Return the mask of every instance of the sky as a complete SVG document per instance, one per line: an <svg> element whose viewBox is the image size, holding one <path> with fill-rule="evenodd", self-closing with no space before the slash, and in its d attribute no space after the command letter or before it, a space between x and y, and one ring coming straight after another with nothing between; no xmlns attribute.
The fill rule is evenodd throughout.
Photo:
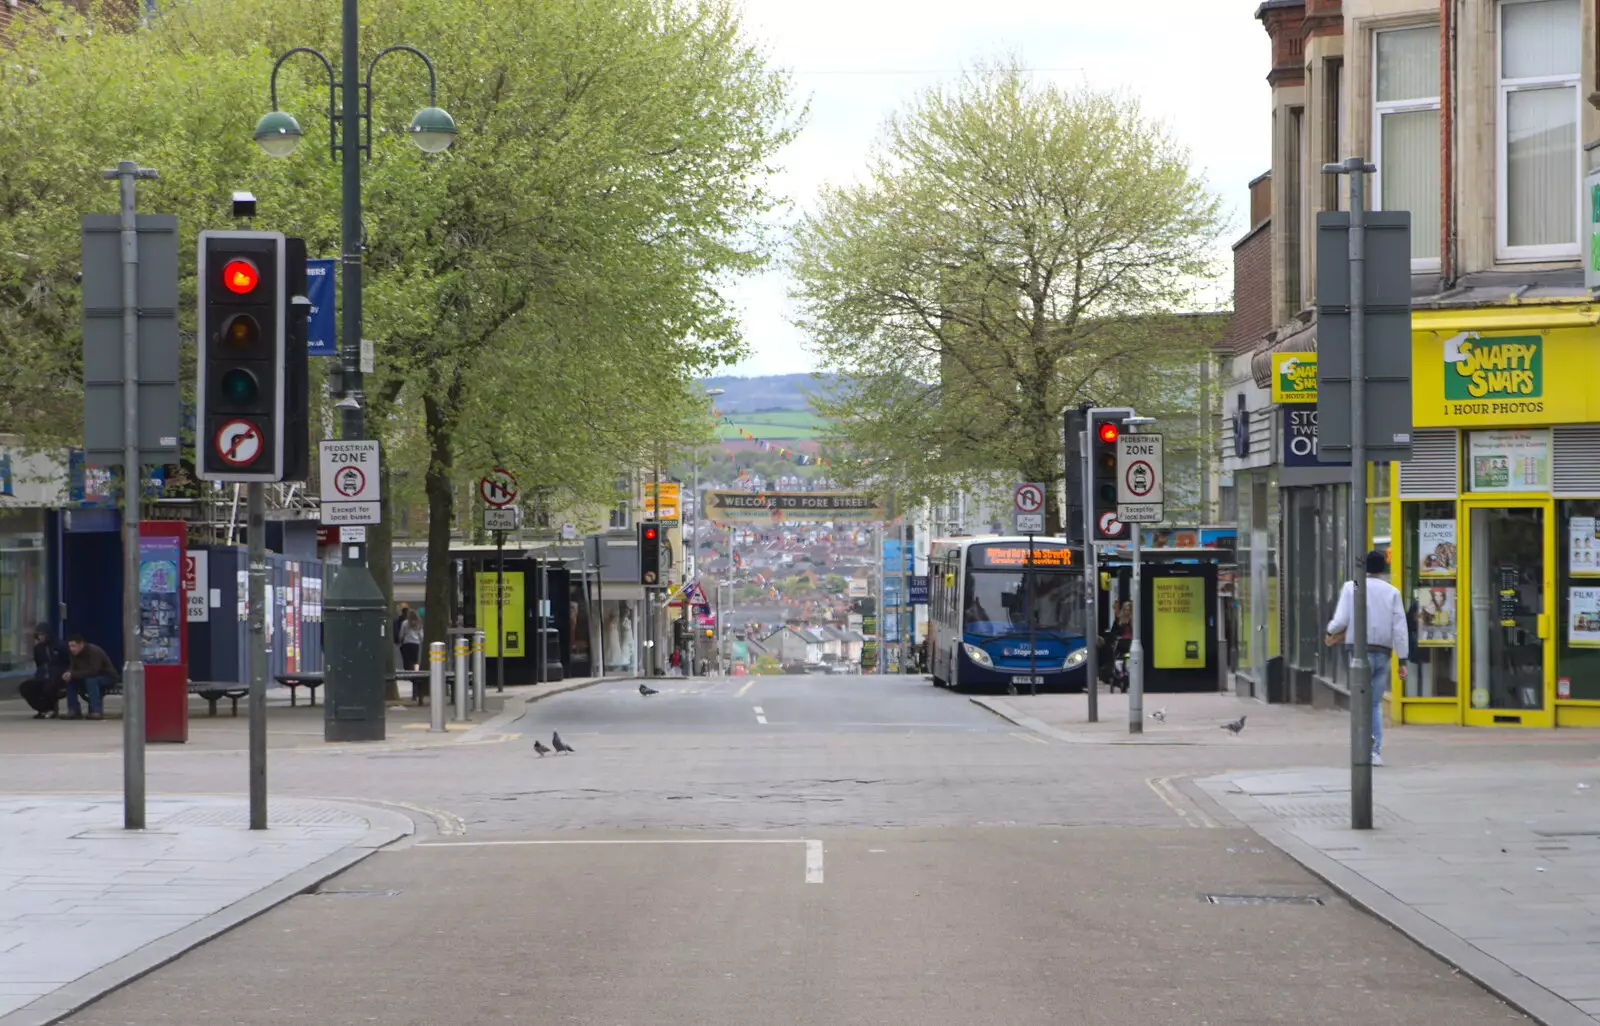
<svg viewBox="0 0 1600 1026"><path fill-rule="evenodd" d="M742 0L749 37L766 50L773 64L793 72L798 100L811 107L804 130L779 158L783 169L771 185L798 210L808 210L821 185L856 181L886 118L911 98L940 81L953 79L975 60L1013 54L1043 79L1129 92L1140 98L1146 114L1169 123L1229 215L1228 244L1247 230L1248 182L1270 167L1269 40L1254 12L1259 0L1142 0L1136 5L1097 0L1005 0L1001 3L943 0ZM793 320L787 274L776 268L727 286L723 294L740 309L751 355L725 373L748 375L804 372L818 368Z"/></svg>

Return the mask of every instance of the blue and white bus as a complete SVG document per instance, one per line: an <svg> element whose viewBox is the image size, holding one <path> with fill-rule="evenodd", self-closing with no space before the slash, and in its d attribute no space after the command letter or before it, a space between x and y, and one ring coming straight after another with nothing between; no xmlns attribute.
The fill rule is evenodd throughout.
<svg viewBox="0 0 1600 1026"><path fill-rule="evenodd" d="M1028 538L999 536L934 541L929 555L929 617L928 656L935 685L957 688L1015 687L1019 690L1081 690L1085 687L1087 654L1082 550L1058 540L1034 538L1031 552Z"/></svg>

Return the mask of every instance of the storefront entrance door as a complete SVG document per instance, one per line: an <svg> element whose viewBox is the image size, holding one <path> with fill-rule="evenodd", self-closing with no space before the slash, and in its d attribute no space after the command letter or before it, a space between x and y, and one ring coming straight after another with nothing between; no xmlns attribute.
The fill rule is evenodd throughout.
<svg viewBox="0 0 1600 1026"><path fill-rule="evenodd" d="M1552 706L1547 691L1547 668L1552 664L1550 619L1545 602L1547 569L1554 565L1545 506L1482 506L1471 504L1468 508L1469 588L1468 654L1470 661L1468 724L1481 725L1553 726Z"/></svg>

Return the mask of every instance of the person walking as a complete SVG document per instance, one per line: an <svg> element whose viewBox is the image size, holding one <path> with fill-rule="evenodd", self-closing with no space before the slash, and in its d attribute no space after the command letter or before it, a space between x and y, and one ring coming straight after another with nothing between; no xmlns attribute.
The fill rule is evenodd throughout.
<svg viewBox="0 0 1600 1026"><path fill-rule="evenodd" d="M1365 586L1367 649L1370 677L1370 700L1372 716L1372 766L1384 766L1381 756L1383 729L1382 711L1384 695L1389 686L1391 654L1398 657L1399 675L1403 682L1407 677L1406 664L1409 654L1409 632L1405 607L1399 590L1383 578L1387 571L1387 559L1381 550L1372 550L1367 553ZM1328 623L1326 645L1351 644L1345 637L1353 621L1354 581L1343 584L1332 619Z"/></svg>
<svg viewBox="0 0 1600 1026"><path fill-rule="evenodd" d="M80 694L85 698L88 707L87 720L102 720L103 691L109 684L120 682L120 675L102 648L87 642L82 634L72 634L68 642L70 660L68 668L61 678L67 683L68 719L85 719L79 703Z"/></svg>
<svg viewBox="0 0 1600 1026"><path fill-rule="evenodd" d="M423 638L423 626L420 618L414 610L407 609L403 615L403 621L399 634L399 644L402 664L405 669L414 671L419 669L420 650Z"/></svg>
<svg viewBox="0 0 1600 1026"><path fill-rule="evenodd" d="M70 656L67 645L58 638L54 637L48 624L40 623L35 628L33 653L36 665L35 677L20 684L21 697L35 710L34 719L59 718L58 705L65 688L62 675L68 671Z"/></svg>

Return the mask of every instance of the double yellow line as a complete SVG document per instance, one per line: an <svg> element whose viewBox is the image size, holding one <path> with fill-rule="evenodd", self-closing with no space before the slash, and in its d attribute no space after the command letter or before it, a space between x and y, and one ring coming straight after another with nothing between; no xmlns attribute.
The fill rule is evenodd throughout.
<svg viewBox="0 0 1600 1026"><path fill-rule="evenodd" d="M1199 828L1220 828L1221 824L1207 814L1195 803L1184 795L1173 782L1174 776L1147 778L1146 783L1159 798L1190 827Z"/></svg>

